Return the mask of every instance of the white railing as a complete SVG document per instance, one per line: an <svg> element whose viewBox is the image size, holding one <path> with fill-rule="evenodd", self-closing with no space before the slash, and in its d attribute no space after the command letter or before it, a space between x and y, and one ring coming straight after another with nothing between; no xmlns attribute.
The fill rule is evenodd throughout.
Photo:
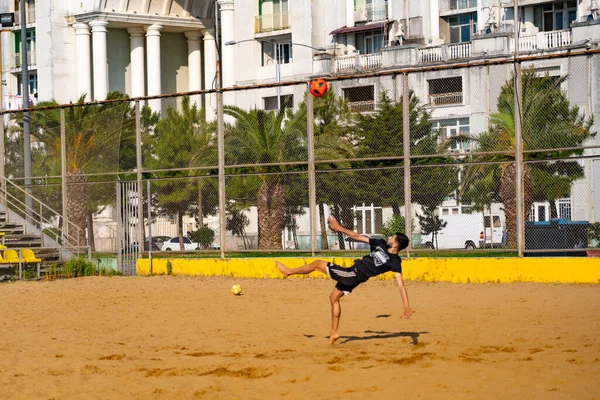
<svg viewBox="0 0 600 400"><path fill-rule="evenodd" d="M349 102L348 105L351 110L355 112L370 112L375 111L375 101L373 100L369 100L365 101L359 101Z"/></svg>
<svg viewBox="0 0 600 400"><path fill-rule="evenodd" d="M20 69L22 65L22 62L21 53L14 53L16 54L12 54L11 61L11 68L14 69ZM37 65L36 52L34 51L28 51L27 54L27 60L28 66Z"/></svg>
<svg viewBox="0 0 600 400"><path fill-rule="evenodd" d="M374 21L387 20L387 1L377 1L372 4L368 4L356 6L354 11L355 21Z"/></svg>
<svg viewBox="0 0 600 400"><path fill-rule="evenodd" d="M448 58L449 60L458 59L469 58L471 54L471 42L467 43L453 44L447 46Z"/></svg>
<svg viewBox="0 0 600 400"><path fill-rule="evenodd" d="M531 51L555 48L559 48L569 46L572 42L571 30L561 30L559 31L542 32L531 35L526 35L519 37L519 51Z"/></svg>
<svg viewBox="0 0 600 400"><path fill-rule="evenodd" d="M29 8L26 15L27 19L27 25L35 23L35 8ZM15 12L14 14L15 22L14 20L15 25L21 25L21 12Z"/></svg>
<svg viewBox="0 0 600 400"><path fill-rule="evenodd" d="M342 57L336 57L335 60L335 72L337 73L353 71L355 69L356 63L356 56L344 56Z"/></svg>
<svg viewBox="0 0 600 400"><path fill-rule="evenodd" d="M382 53L374 53L368 54L351 56L335 57L335 72L339 73L355 71L363 71L374 70L380 68L382 64Z"/></svg>
<svg viewBox="0 0 600 400"><path fill-rule="evenodd" d="M382 63L382 53L373 53L371 54L360 55L359 59L360 63L360 67L364 70L371 70L380 68Z"/></svg>
<svg viewBox="0 0 600 400"><path fill-rule="evenodd" d="M435 106L439 105L460 104L463 102L463 92L452 92L450 93L429 94L429 105Z"/></svg>
<svg viewBox="0 0 600 400"><path fill-rule="evenodd" d="M419 62L435 62L443 60L443 55L441 46L436 47L431 47L419 49Z"/></svg>
<svg viewBox="0 0 600 400"><path fill-rule="evenodd" d="M261 15L255 17L255 33L260 33L273 31L286 29L290 28L289 19L290 14L288 11L276 13Z"/></svg>
<svg viewBox="0 0 600 400"><path fill-rule="evenodd" d="M477 0L440 0L440 11L453 10L458 10L468 8L472 8L477 7Z"/></svg>

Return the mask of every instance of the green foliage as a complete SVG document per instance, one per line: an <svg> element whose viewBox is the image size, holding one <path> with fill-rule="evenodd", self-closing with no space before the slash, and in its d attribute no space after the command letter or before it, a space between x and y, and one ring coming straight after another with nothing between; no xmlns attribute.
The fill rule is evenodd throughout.
<svg viewBox="0 0 600 400"><path fill-rule="evenodd" d="M421 233L425 235L433 234L432 244L437 248L437 233L447 226L447 222L446 222L439 218L439 216L435 215L435 208L425 207L424 210L424 214L422 215L417 214L419 221L421 229Z"/></svg>
<svg viewBox="0 0 600 400"><path fill-rule="evenodd" d="M199 243L203 249L210 249L214 239L215 232L206 225L203 226L203 227L190 233L190 237L192 242Z"/></svg>
<svg viewBox="0 0 600 400"><path fill-rule="evenodd" d="M592 240L596 241L596 246L600 248L600 222L597 222L590 224L588 234L590 242Z"/></svg>
<svg viewBox="0 0 600 400"><path fill-rule="evenodd" d="M398 232L406 232L406 222L405 217L399 214L395 214L384 224L381 229L381 233L385 236L390 236Z"/></svg>
<svg viewBox="0 0 600 400"><path fill-rule="evenodd" d="M82 258L73 258L62 265L62 273L63 277L68 278L80 277L87 276L94 276L96 273L96 267L93 263L86 261Z"/></svg>
<svg viewBox="0 0 600 400"><path fill-rule="evenodd" d="M172 263L169 259L166 264L167 275L172 275L173 271Z"/></svg>

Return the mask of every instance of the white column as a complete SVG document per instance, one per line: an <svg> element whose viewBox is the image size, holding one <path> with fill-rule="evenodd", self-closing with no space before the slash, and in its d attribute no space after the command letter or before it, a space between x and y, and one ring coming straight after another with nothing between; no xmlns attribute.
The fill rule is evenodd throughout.
<svg viewBox="0 0 600 400"><path fill-rule="evenodd" d="M441 44L439 29L439 24L440 24L439 20L440 16L439 9L439 0L430 0L430 44L437 45Z"/></svg>
<svg viewBox="0 0 600 400"><path fill-rule="evenodd" d="M85 94L85 101L90 101L92 93L91 72L90 36L90 31L88 26L83 23L77 23L73 25L75 30L76 38L76 47L77 87L77 98Z"/></svg>
<svg viewBox="0 0 600 400"><path fill-rule="evenodd" d="M147 62L148 84L147 95L150 96L158 95L162 94L161 83L161 50L160 33L162 26L158 24L153 24L146 29ZM162 112L162 103L160 99L153 99L148 102L151 109L156 112Z"/></svg>
<svg viewBox="0 0 600 400"><path fill-rule="evenodd" d="M184 33L188 40L188 57L189 91L198 91L202 89L201 84L201 76L202 72L201 67L201 44L200 39L203 34L199 31L192 31ZM200 95L193 95L190 100L194 103L196 103L198 107L201 107L201 99Z"/></svg>
<svg viewBox="0 0 600 400"><path fill-rule="evenodd" d="M107 48L107 31L108 21L93 21L89 23L92 28L92 40L93 62L93 82L94 86L93 90L94 96L93 95L94 100L105 100L108 92L108 71Z"/></svg>
<svg viewBox="0 0 600 400"><path fill-rule="evenodd" d="M354 0L347 0L345 1L346 5L346 27L352 27L355 25L354 16L354 8L355 10L354 4Z"/></svg>
<svg viewBox="0 0 600 400"><path fill-rule="evenodd" d="M131 90L130 97L140 97L145 96L145 69L144 46L144 30L141 28L129 28L128 32L130 35L130 48L131 70Z"/></svg>
<svg viewBox="0 0 600 400"><path fill-rule="evenodd" d="M222 80L224 88L234 86L235 82L235 50L234 46L225 46L226 42L235 40L234 29L234 0L218 0L218 4L220 8L221 24L221 56Z"/></svg>
<svg viewBox="0 0 600 400"><path fill-rule="evenodd" d="M205 31L203 36L204 54L204 72L205 90L215 89L214 82L217 71L217 53L214 35L209 31ZM216 96L213 94L207 94L205 98L206 120L210 122L216 119Z"/></svg>

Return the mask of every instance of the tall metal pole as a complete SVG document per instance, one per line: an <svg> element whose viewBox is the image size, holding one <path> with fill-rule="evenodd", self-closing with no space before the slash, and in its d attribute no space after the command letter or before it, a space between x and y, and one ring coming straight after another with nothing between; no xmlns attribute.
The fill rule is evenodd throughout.
<svg viewBox="0 0 600 400"><path fill-rule="evenodd" d="M515 17L515 31L514 36L515 40L514 57L514 122L515 144L515 150L516 206L517 242L518 256L522 258L524 250L525 235L524 230L524 197L523 174L523 151L522 128L522 86L521 65L519 59L519 34L520 30L519 7L519 1L515 0L514 19Z"/></svg>
<svg viewBox="0 0 600 400"><path fill-rule="evenodd" d="M61 148L61 178L62 200L62 212L63 226L62 230L63 234L63 245L65 245L65 240L69 234L69 230L67 212L68 211L67 204L67 162L66 139L65 111L62 107L60 110L60 126Z"/></svg>
<svg viewBox="0 0 600 400"><path fill-rule="evenodd" d="M316 201L315 163L314 152L314 121L313 96L309 94L306 99L307 112L308 160L308 172L309 194L310 235L310 243L312 256L315 257L316 243L317 222ZM309 89L307 86L307 92Z"/></svg>
<svg viewBox="0 0 600 400"><path fill-rule="evenodd" d="M140 103L138 99L135 103L136 131L136 159L137 181L137 195L138 199L137 203L137 216L138 222L137 226L138 246L137 255L139 258L144 250L145 241L144 238L144 218L143 207L144 203L143 199L142 176L142 149L141 126L141 116Z"/></svg>
<svg viewBox="0 0 600 400"><path fill-rule="evenodd" d="M26 193L25 201L26 215L27 222L32 222L32 200L31 177L32 173L31 158L30 129L30 117L29 112L25 112L23 116L24 162L24 182ZM21 27L21 49L22 85L23 109L29 108L29 80L28 63L27 32L27 20L26 13L27 3L21 0L20 5Z"/></svg>
<svg viewBox="0 0 600 400"><path fill-rule="evenodd" d="M216 94L217 102L217 115L218 157L218 166L219 208L220 240L220 246L221 258L225 258L225 247L226 225L225 215L226 199L225 195L224 156L224 130L223 97L223 91L218 90Z"/></svg>
<svg viewBox="0 0 600 400"><path fill-rule="evenodd" d="M5 203L5 199L4 195L6 187L5 176L5 130L4 117L3 113L0 117L0 202Z"/></svg>
<svg viewBox="0 0 600 400"><path fill-rule="evenodd" d="M276 43L273 43L275 49L276 69L277 94L277 109L279 110L281 107L281 89L280 85L281 81L280 70L280 44Z"/></svg>
<svg viewBox="0 0 600 400"><path fill-rule="evenodd" d="M412 226L411 193L410 170L410 134L409 95L408 73L403 73L403 93L402 97L403 105L403 152L404 174L404 192L405 214L405 233L410 240L407 250L407 255L410 255L410 251L412 247Z"/></svg>

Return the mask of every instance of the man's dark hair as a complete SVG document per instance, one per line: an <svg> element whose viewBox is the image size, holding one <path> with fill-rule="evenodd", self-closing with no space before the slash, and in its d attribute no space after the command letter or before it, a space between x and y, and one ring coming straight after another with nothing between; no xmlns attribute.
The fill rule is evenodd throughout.
<svg viewBox="0 0 600 400"><path fill-rule="evenodd" d="M408 247L409 241L409 239L405 234L398 232L395 233L395 238L396 242L398 245L398 251L402 250Z"/></svg>

